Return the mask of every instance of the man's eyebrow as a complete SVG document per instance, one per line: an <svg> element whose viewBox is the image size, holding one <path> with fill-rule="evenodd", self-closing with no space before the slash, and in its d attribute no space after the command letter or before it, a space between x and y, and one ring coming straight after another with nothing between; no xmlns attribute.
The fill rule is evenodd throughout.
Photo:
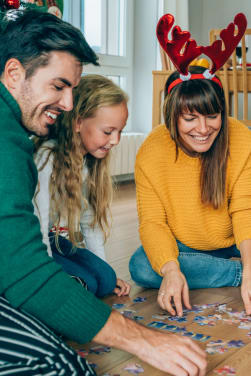
<svg viewBox="0 0 251 376"><path fill-rule="evenodd" d="M57 77L57 78L54 79L57 80L58 80L65 84L66 86L71 87L72 87L71 81L70 83L67 79L61 77Z"/></svg>

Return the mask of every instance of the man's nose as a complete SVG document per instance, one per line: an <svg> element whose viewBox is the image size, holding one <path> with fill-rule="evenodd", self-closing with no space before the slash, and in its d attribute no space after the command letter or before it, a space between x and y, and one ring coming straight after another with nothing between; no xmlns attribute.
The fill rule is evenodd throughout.
<svg viewBox="0 0 251 376"><path fill-rule="evenodd" d="M72 91L70 90L65 90L61 99L59 103L61 107L64 111L71 111L73 108L73 98Z"/></svg>

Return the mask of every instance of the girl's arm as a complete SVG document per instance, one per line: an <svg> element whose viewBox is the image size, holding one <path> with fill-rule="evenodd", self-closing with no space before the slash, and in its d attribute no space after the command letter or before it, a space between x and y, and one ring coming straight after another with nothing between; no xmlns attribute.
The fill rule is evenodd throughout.
<svg viewBox="0 0 251 376"><path fill-rule="evenodd" d="M106 261L104 245L104 235L101 229L97 224L96 224L93 229L90 224L92 223L94 216L93 210L91 206L89 205L88 204L88 209L84 210L81 216L80 222L81 232L84 239L85 247L99 257L105 261Z"/></svg>
<svg viewBox="0 0 251 376"><path fill-rule="evenodd" d="M49 182L52 171L52 157L50 156L49 160L41 171L39 171L40 167L43 165L47 158L48 154L48 150L41 149L34 158L38 171L38 184L36 192L39 193L35 194L33 199L34 211L39 219L41 232L42 232L43 240L47 247L47 251L50 256L52 255L51 248L48 235L49 229L49 221L50 203Z"/></svg>

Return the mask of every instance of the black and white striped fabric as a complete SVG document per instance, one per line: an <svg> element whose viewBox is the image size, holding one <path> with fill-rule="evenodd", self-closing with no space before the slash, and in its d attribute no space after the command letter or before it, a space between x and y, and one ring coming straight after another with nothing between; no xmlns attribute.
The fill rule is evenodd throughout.
<svg viewBox="0 0 251 376"><path fill-rule="evenodd" d="M87 361L79 356L73 349L68 346L47 327L42 323L30 315L14 308L10 305L6 299L0 296L0 376L10 375L21 376L38 376L42 375L51 376L58 376L83 375L87 376L96 375L95 371L91 368Z"/></svg>

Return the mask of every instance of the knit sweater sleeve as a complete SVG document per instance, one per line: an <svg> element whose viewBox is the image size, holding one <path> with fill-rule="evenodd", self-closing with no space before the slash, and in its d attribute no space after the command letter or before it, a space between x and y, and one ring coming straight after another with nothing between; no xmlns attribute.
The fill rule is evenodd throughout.
<svg viewBox="0 0 251 376"><path fill-rule="evenodd" d="M229 189L230 191L230 197L229 212L232 218L233 231L237 248L243 240L251 239L251 145L251 131L245 126L234 119L230 119L230 157L229 180L231 181Z"/></svg>
<svg viewBox="0 0 251 376"><path fill-rule="evenodd" d="M158 193L155 188L149 175L144 168L145 157L139 154L136 161L135 170L135 176L137 200L137 205L139 221L139 231L141 240L143 247L154 270L161 275L161 269L164 264L169 261L173 261L177 262L178 252L177 244L168 224L165 208Z"/></svg>
<svg viewBox="0 0 251 376"><path fill-rule="evenodd" d="M0 193L1 197L0 212L0 233L1 241L0 264L0 294L6 297L13 307L23 309L32 314L57 332L80 343L88 342L98 333L105 324L111 312L111 308L82 287L65 273L60 266L53 261L48 255L42 240L38 218L34 214L32 200L37 182L37 171L33 159L33 144L20 124L20 113L16 103L4 87L0 85L0 106L1 110L0 125Z"/></svg>

